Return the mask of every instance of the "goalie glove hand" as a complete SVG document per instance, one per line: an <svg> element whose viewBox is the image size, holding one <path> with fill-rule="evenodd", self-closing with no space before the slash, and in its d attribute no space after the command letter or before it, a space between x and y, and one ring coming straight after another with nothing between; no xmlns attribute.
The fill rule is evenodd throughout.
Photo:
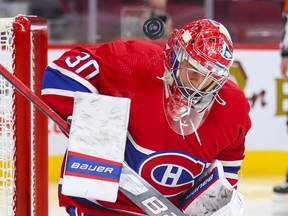
<svg viewBox="0 0 288 216"><path fill-rule="evenodd" d="M186 195L182 210L186 215L191 216L243 216L243 197L237 190L233 188L224 176L224 173L222 165L217 159L210 167L207 172L205 172L204 176L198 184L192 189L188 195Z"/></svg>

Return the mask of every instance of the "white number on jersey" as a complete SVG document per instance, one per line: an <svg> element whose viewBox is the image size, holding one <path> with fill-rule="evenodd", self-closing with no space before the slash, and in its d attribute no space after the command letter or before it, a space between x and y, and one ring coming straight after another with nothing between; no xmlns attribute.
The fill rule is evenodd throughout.
<svg viewBox="0 0 288 216"><path fill-rule="evenodd" d="M74 71L78 74L86 70L91 66L93 67L93 70L84 78L89 79L91 79L96 76L99 72L99 66L96 60L89 57L91 55L85 52L80 52L84 54L84 56L79 56L81 55L76 56L74 61L69 57L68 57L64 60L68 67L72 68L79 67ZM85 60L90 59L87 61Z"/></svg>

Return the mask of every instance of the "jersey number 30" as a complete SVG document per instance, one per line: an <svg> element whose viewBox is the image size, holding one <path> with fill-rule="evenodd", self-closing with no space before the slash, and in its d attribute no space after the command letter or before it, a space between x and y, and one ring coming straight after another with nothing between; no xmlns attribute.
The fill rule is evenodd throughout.
<svg viewBox="0 0 288 216"><path fill-rule="evenodd" d="M85 52L80 52L85 55L81 56L79 55L72 58L73 57L67 57L65 60L65 62L69 68L78 68L74 71L79 74L81 74L80 73L89 71L89 73L87 74L85 74L85 78L89 80L96 76L99 72L99 66L96 60L91 58L90 54L89 54Z"/></svg>

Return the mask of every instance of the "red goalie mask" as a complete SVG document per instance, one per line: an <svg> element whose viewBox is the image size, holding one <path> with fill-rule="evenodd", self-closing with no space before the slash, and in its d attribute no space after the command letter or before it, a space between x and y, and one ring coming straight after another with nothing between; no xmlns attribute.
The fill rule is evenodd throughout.
<svg viewBox="0 0 288 216"><path fill-rule="evenodd" d="M219 90L229 78L229 68L233 62L233 45L229 33L223 25L215 21L207 19L192 22L180 30L174 30L167 43L164 51L165 63L165 74L163 78L165 86L164 103L166 117L172 129L176 132L184 136L195 132L200 126L208 114L211 107L215 99L218 95Z"/></svg>

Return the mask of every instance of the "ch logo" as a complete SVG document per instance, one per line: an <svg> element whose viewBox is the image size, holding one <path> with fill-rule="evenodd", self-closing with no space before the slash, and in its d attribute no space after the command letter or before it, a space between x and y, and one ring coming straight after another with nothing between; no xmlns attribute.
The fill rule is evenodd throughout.
<svg viewBox="0 0 288 216"><path fill-rule="evenodd" d="M165 165L157 166L152 172L156 174L155 176L153 175L154 180L157 182L158 182L163 185L172 186L172 187L179 186L181 183L181 176L186 175L190 179L189 175L191 175L191 173L187 170L180 166L179 166L168 164L169 165ZM157 175L157 172L158 173L163 173L163 175Z"/></svg>
<svg viewBox="0 0 288 216"><path fill-rule="evenodd" d="M151 155L147 159L143 161L139 169L139 174L145 179L153 186L157 188L162 194L168 197L172 197L193 186L195 181L203 172L207 163L199 159L185 153L179 152L158 152Z"/></svg>

